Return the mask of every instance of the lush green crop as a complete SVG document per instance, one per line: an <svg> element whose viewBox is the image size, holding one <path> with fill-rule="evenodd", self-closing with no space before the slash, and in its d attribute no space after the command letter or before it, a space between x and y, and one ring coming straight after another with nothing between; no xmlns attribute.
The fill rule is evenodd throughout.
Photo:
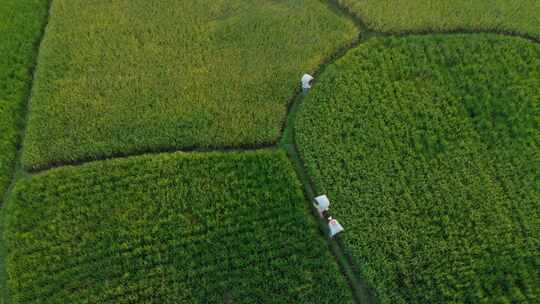
<svg viewBox="0 0 540 304"><path fill-rule="evenodd" d="M345 227L344 242L365 278L374 286L382 303L537 303L540 299L540 183L540 45L516 38L507 38L494 35L445 35L401 38L373 38L325 70L316 87L303 103L296 126L296 134L301 153L318 190L328 194L334 203L332 211Z"/></svg>
<svg viewBox="0 0 540 304"><path fill-rule="evenodd" d="M35 46L39 39L41 30L47 14L47 0L34 0L30 1L12 0L2 0L0 7L0 196L1 198L10 181L16 153L24 106L26 99L31 76L29 72L35 61Z"/></svg>
<svg viewBox="0 0 540 304"><path fill-rule="evenodd" d="M432 31L475 30L512 32L531 36L540 39L540 1L533 0L396 0L337 0L363 19L366 24L374 30L399 33L413 31L419 32Z"/></svg>
<svg viewBox="0 0 540 304"><path fill-rule="evenodd" d="M163 154L93 163L79 167L64 167L21 180L16 186L6 211L6 236L8 247L7 267L13 303L312 303L351 303L350 291L324 241L318 233L309 213L298 181L284 152L260 151L240 153Z"/></svg>
<svg viewBox="0 0 540 304"><path fill-rule="evenodd" d="M12 0L2 0L0 4L0 198L2 198L11 180L18 146L20 140L19 136L22 125L24 110L31 78L31 69L35 62L36 45L39 41L41 30L45 23L47 14L48 0L34 0L30 1ZM5 303L6 288L5 283L5 269L4 265L5 247L0 235L0 303ZM0 234L2 234L3 226L3 210L0 209Z"/></svg>
<svg viewBox="0 0 540 304"><path fill-rule="evenodd" d="M358 31L352 22L328 8L324 2L317 0L256 1L234 0L202 0L198 1L158 0L109 1L55 0L52 7L49 27L41 50L31 106L23 161L26 167L38 167L53 163L147 151L232 146L257 146L276 142L285 116L287 103L298 85L303 72L314 70L331 54L341 46L355 39Z"/></svg>

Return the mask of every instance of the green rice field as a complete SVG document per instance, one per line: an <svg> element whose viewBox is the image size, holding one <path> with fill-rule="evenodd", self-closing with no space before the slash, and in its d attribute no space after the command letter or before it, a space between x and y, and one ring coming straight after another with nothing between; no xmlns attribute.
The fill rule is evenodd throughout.
<svg viewBox="0 0 540 304"><path fill-rule="evenodd" d="M535 0L377 0L93 0L0 0L0 291L0 304L153 304L326 304L414 304L437 303L540 304L540 2ZM320 217L312 205L314 196L328 195L331 208ZM334 237L329 235L330 215L345 229ZM310 89L303 92L300 79L307 73L315 77Z"/></svg>
<svg viewBox="0 0 540 304"><path fill-rule="evenodd" d="M490 35L435 36L398 38L376 38L353 50L325 71L318 86L302 105L296 127L296 133L301 154L317 188L335 200L334 213L349 230L343 237L345 246L360 267L362 275L374 286L381 303L534 303L540 299L539 215L540 179L540 46L518 38L507 38Z"/></svg>
<svg viewBox="0 0 540 304"><path fill-rule="evenodd" d="M23 123L25 105L31 78L31 69L34 64L35 50L39 41L41 29L46 20L47 0L20 1L16 0L2 0L0 7L0 127L0 197L4 192L10 183L15 162L20 134L20 129Z"/></svg>
<svg viewBox="0 0 540 304"><path fill-rule="evenodd" d="M284 153L272 151L233 153L166 154L107 161L78 167L57 169L22 180L18 183L8 207L6 238L10 251L7 258L7 266L13 303L243 303L347 303L351 301L351 293L306 210L306 203L294 172Z"/></svg>
<svg viewBox="0 0 540 304"><path fill-rule="evenodd" d="M23 159L25 168L42 168L54 164L145 152L220 147L254 147L268 145L277 141L285 118L287 105L302 73L316 69L332 52L356 38L358 32L353 23L328 9L326 4L317 0L285 1L201 0L196 3L176 0L156 1L137 0L121 1L53 0L49 24L40 53L36 78L33 88Z"/></svg>

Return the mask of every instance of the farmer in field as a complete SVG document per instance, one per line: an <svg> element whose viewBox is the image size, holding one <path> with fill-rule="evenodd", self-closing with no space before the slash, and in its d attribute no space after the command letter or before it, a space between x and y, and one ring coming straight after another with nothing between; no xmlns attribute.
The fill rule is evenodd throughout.
<svg viewBox="0 0 540 304"><path fill-rule="evenodd" d="M312 82L314 79L315 78L308 74L304 74L301 79L302 90L302 94L303 96L307 95L308 92L311 87Z"/></svg>

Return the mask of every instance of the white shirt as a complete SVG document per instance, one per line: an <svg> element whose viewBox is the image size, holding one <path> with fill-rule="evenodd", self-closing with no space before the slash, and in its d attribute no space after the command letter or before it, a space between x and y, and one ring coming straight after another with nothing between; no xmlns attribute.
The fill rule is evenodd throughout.
<svg viewBox="0 0 540 304"><path fill-rule="evenodd" d="M302 87L302 88L306 89L310 89L311 87L310 82L315 78L308 74L304 74L301 79Z"/></svg>

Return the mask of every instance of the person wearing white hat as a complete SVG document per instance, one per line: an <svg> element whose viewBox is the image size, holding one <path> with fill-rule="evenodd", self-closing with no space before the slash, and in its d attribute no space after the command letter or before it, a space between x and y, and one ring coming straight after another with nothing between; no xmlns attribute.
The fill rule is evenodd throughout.
<svg viewBox="0 0 540 304"><path fill-rule="evenodd" d="M328 218L329 235L331 238L344 231L344 229L340 223L335 219L334 219L331 217Z"/></svg>
<svg viewBox="0 0 540 304"><path fill-rule="evenodd" d="M314 205L319 214L321 218L326 218L326 214L328 211L329 210L330 202L327 196L325 195L321 195L314 198Z"/></svg>
<svg viewBox="0 0 540 304"><path fill-rule="evenodd" d="M314 77L308 74L304 74L301 79L302 90L302 94L303 96L307 95L308 92L311 87L311 84L314 79Z"/></svg>

